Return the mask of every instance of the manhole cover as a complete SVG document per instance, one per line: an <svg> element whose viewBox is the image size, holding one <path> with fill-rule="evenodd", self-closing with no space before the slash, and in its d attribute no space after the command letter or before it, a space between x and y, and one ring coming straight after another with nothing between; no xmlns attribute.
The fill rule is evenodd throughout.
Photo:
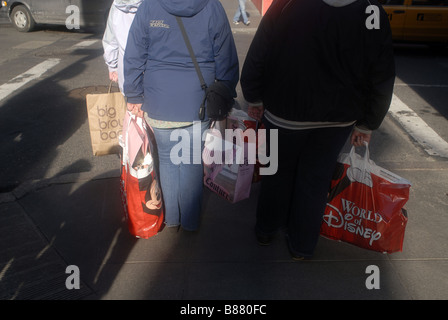
<svg viewBox="0 0 448 320"><path fill-rule="evenodd" d="M99 85L101 86L92 86L74 89L69 92L69 97L71 98L85 100L87 94L94 94L107 93L109 89L109 86L105 86ZM119 90L117 86L116 85L112 85L111 90L111 92L118 92Z"/></svg>

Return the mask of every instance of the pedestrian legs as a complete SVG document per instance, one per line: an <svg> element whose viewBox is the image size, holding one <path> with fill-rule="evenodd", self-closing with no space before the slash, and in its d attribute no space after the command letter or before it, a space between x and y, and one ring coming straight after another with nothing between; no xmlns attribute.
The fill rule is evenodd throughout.
<svg viewBox="0 0 448 320"><path fill-rule="evenodd" d="M352 127L331 128L304 130L287 130L279 128L278 151L278 171L274 176L263 176L257 211L256 231L260 234L267 236L275 234L281 227L286 229L291 252L295 255L305 257L311 257L317 244L329 186L338 155L350 134Z"/></svg>
<svg viewBox="0 0 448 320"><path fill-rule="evenodd" d="M203 143L201 139L200 150L193 150L193 130L194 126L189 126L176 129L163 129L153 128L158 150L161 187L165 206L165 222L167 226L177 226L181 225L184 230L193 231L199 229L200 216L202 204L203 184L203 163L195 164L193 160L194 152L198 152L202 155ZM184 163L174 164L171 157L173 148L181 143L180 139L177 140L178 135L175 135L176 140L171 142L171 135L174 130L185 130L186 136L182 136L182 140L187 136L189 137L189 159ZM203 133L208 127L208 122L202 122L200 126L199 140ZM182 150L182 152L187 152L187 150Z"/></svg>
<svg viewBox="0 0 448 320"><path fill-rule="evenodd" d="M246 6L245 8L246 2L246 0L238 0L239 5L234 16L233 21L235 22L239 22L240 19L243 18L243 22L247 25L249 22L246 11Z"/></svg>

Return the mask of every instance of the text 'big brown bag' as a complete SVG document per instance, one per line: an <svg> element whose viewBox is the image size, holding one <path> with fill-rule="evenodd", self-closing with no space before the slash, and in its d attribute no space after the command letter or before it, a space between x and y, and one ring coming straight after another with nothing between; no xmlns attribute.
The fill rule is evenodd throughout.
<svg viewBox="0 0 448 320"><path fill-rule="evenodd" d="M118 138L122 131L123 127L123 122L126 106L125 98L121 92L111 92L112 81L109 86L108 93L88 94L86 96L87 111L88 115L90 133L93 155L98 156L112 154L119 154L121 150L119 143Z"/></svg>

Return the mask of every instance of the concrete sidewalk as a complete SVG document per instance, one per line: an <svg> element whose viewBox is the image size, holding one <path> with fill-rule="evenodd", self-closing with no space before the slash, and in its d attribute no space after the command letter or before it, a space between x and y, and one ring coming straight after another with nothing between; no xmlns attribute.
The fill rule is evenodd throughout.
<svg viewBox="0 0 448 320"><path fill-rule="evenodd" d="M89 172L62 176L50 180L32 181L11 192L0 195L0 299L9 300L39 299L140 300L290 300L313 299L448 299L448 240L446 231L448 199L448 164L446 160L428 157L410 140L389 116L374 136L370 150L372 159L377 163L413 182L410 199L406 206L409 216L403 252L388 255L366 250L344 243L320 238L314 260L295 263L291 258L284 237L280 236L268 247L258 247L253 231L259 183L253 184L250 198L232 205L208 190L204 190L203 214L200 231L192 233L170 228L147 240L136 239L129 235L122 213L119 189L119 162L117 157L117 170L104 173ZM242 64L252 36L261 18L252 4L247 1L251 24L232 26ZM376 265L380 271L380 289L366 289L366 267ZM81 283L79 289L67 289L66 281L72 274L66 272L67 265L79 267ZM236 1L222 0L231 22L235 9Z"/></svg>

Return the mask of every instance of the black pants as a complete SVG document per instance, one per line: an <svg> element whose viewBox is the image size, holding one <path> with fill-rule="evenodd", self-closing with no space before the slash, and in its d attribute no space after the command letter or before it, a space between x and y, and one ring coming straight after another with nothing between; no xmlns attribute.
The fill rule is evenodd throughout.
<svg viewBox="0 0 448 320"><path fill-rule="evenodd" d="M329 187L339 153L350 135L352 127L314 129L306 130L289 130L276 127L268 121L264 121L268 134L270 129L278 129L278 169L275 175L267 175L262 177L260 196L258 201L256 227L257 232L269 236L274 234L281 228L286 228L288 235L290 248L295 254L306 257L312 257L318 241L322 219L324 213ZM266 140L270 143L269 134Z"/></svg>

